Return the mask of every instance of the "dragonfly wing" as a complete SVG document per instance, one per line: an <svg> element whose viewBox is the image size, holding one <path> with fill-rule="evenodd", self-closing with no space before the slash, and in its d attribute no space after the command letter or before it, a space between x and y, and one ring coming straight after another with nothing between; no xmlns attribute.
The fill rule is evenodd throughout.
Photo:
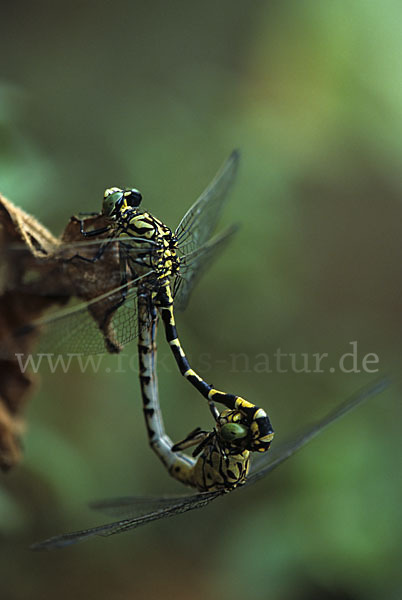
<svg viewBox="0 0 402 600"><path fill-rule="evenodd" d="M128 291L124 302L117 310L113 310L121 299L124 286L119 286L100 295L91 300L79 303L62 310L58 310L42 318L36 320L20 328L13 333L11 344L9 339L2 340L0 344L0 357L7 350L10 354L10 348L24 348L24 340L29 338L33 332L39 334L40 338L36 348L36 353L47 354L51 353L87 355L108 352L119 352L123 346L133 340L138 334L137 311L137 301L138 291L135 286L141 281L142 277L128 283Z"/></svg>
<svg viewBox="0 0 402 600"><path fill-rule="evenodd" d="M134 496L115 498L92 502L89 504L90 508L101 512L106 515L123 518L134 517L159 510L165 510L175 506L178 506L196 501L210 497L212 493L201 493L194 494L175 496L148 497Z"/></svg>
<svg viewBox="0 0 402 600"><path fill-rule="evenodd" d="M88 539L94 536L108 536L131 530L156 520L167 518L192 510L202 508L221 494L216 492L182 496L168 499L162 498L148 499L148 504L151 499L150 507L152 509L140 516L136 517L121 519L117 521L103 525L70 533L58 535L41 542L32 545L30 549L37 550L46 550L62 548ZM122 499L114 501L113 500L98 504L113 504L113 502L119 503ZM133 498L129 499L124 499L124 501L130 500L135 506L137 499ZM146 499L138 499L140 506Z"/></svg>
<svg viewBox="0 0 402 600"><path fill-rule="evenodd" d="M148 239L129 236L111 237L83 239L77 222L71 222L68 227L69 235L46 256L39 255L31 256L24 245L18 242L6 245L2 258L6 270L5 285L2 295L3 326L1 326L0 357L8 359L14 358L15 354L29 354L34 346L42 353L96 354L108 351L115 352L138 335L136 315L136 293L134 289L141 279L153 273L151 269L140 278L129 278L127 300L117 312L116 308L122 298L123 269L120 254L120 244L124 244L126 256L130 258L130 265L139 264L139 273L144 273L144 257L155 252ZM53 311L40 317L49 307L64 305L71 302L67 309ZM40 337L41 342L39 348L34 342Z"/></svg>
<svg viewBox="0 0 402 600"><path fill-rule="evenodd" d="M138 335L137 310L137 290L133 290L127 295L123 305L117 310L113 312L104 320L108 310L112 309L121 299L121 288L114 292L109 292L106 297L80 304L80 308L74 307L64 314L51 318L45 323L44 334L39 341L38 348L39 353L63 353L88 355L108 352L117 353Z"/></svg>
<svg viewBox="0 0 402 600"><path fill-rule="evenodd" d="M30 255L25 246L20 243L10 244L2 249L1 266L7 269L7 277L0 293L15 291L27 295L54 297L62 299L66 297L76 297L88 300L100 294L107 289L111 289L118 286L121 281L120 264L120 243L125 244L125 251L133 263L147 255L155 252L147 239L128 236L120 236L118 242L113 238L95 238L62 243L55 247L51 255L40 254L38 249L35 256Z"/></svg>
<svg viewBox="0 0 402 600"><path fill-rule="evenodd" d="M184 216L175 232L179 247L183 254L188 254L200 247L211 237L221 213L229 191L234 181L238 167L239 159L239 152L234 150L210 184Z"/></svg>
<svg viewBox="0 0 402 600"><path fill-rule="evenodd" d="M139 510L145 513L140 516L122 519L114 522L88 529L82 530L53 537L32 546L32 550L47 550L61 548L83 541L97 535L102 536L112 535L133 529L159 519L166 518L205 506L222 494L219 492L211 492L192 495L167 498L125 498L96 502L92 506L100 510L112 511L126 515ZM254 463L252 471L244 487L256 482L294 454L331 424L335 422L369 398L382 393L390 384L389 379L385 378L380 380L375 384L358 392L343 403L321 420L289 442L282 445Z"/></svg>
<svg viewBox="0 0 402 600"><path fill-rule="evenodd" d="M190 295L196 284L210 264L217 256L224 249L238 229L236 225L227 229L207 242L200 248L181 258L180 269L180 275L176 277L173 291L175 302L175 308L179 310L184 310L188 303Z"/></svg>
<svg viewBox="0 0 402 600"><path fill-rule="evenodd" d="M373 385L371 385L355 393L344 402L340 404L324 418L318 421L302 432L297 435L291 440L275 447L264 456L257 457L253 464L251 472L247 479L245 486L252 484L268 474L289 458L327 428L348 413L370 398L382 393L390 384L390 380L387 377L379 380Z"/></svg>

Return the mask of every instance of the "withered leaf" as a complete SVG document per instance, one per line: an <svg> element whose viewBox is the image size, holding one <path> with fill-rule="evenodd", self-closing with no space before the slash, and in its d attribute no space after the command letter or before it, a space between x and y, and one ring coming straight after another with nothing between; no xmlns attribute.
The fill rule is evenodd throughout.
<svg viewBox="0 0 402 600"><path fill-rule="evenodd" d="M14 333L42 316L47 309L55 304L60 306L68 302L72 296L85 301L91 300L117 286L119 278L119 263L115 245L111 243L100 263L70 260L77 252L73 242L82 242L83 238L77 221L71 218L61 238L56 238L34 218L0 195L0 338L1 342L0 361L0 469L7 470L19 461L21 453L19 439L22 429L21 412L36 382L36 377L29 373L22 373L15 355L31 353L41 331L34 327L24 336L15 336ZM105 321L105 312L117 302L111 295L100 303L95 303L91 313L96 323L103 325L102 331L106 339L113 340L113 331L110 323L113 314ZM84 221L86 229L104 227L103 217L92 217ZM97 250L96 243L92 246L80 248L79 255L92 258Z"/></svg>

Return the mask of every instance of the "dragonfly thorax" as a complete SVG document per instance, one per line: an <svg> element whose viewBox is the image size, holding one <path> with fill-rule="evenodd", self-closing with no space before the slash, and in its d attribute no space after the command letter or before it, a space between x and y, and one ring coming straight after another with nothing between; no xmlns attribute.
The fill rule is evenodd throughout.
<svg viewBox="0 0 402 600"><path fill-rule="evenodd" d="M244 422L244 416L237 410L226 409L217 417L216 426L213 432L209 433L195 450L192 455L198 457L194 467L192 485L200 491L220 491L225 492L230 491L245 483L249 467L250 452L243 443L247 436L247 427Z"/></svg>
<svg viewBox="0 0 402 600"><path fill-rule="evenodd" d="M178 273L180 260L177 254L178 243L175 236L170 229L161 221L149 213L123 203L115 208L111 224L113 234L120 242L121 250L126 257L133 274L139 276L146 272L146 269L151 269L158 280L173 276ZM113 190L109 197L120 194Z"/></svg>
<svg viewBox="0 0 402 600"><path fill-rule="evenodd" d="M245 483L249 467L249 462L250 452L246 449L237 448L224 444L217 431L208 440L198 458L194 468L192 485L200 491L215 491L228 492Z"/></svg>

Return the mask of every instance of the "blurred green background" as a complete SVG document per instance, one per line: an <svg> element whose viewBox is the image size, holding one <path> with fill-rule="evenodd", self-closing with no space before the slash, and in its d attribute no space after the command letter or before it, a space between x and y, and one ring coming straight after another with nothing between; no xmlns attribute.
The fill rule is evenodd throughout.
<svg viewBox="0 0 402 600"><path fill-rule="evenodd" d="M1 3L0 190L11 200L35 216L58 235L73 212L99 209L105 186L136 186L144 193L144 205L173 228L234 147L242 149L241 172L222 221L243 225L234 242L199 284L187 312L177 319L183 344L201 374L220 388L242 395L269 410L278 443L380 374L401 366L402 79L402 4L396 0L320 2L316 0L190 2L73 1ZM0 480L0 597L5 600L58 598L139 599L161 596L165 598L332 599L401 598L401 531L400 398L398 386L366 404L256 486L224 498L205 509L109 539L101 538L58 553L31 554L28 544L53 534L108 521L85 508L88 500L105 497L186 492L168 476L147 445L136 372L136 350L134 344L125 351L133 367L119 370L115 358L106 357L98 374L43 370L41 386L28 408L24 463ZM168 431L176 441L197 425L210 426L205 404L180 376L160 336L160 392ZM261 354L272 358L279 347L283 353L330 354L322 373L269 372L261 368ZM360 364L365 353L377 353L379 374L329 372L356 340Z"/></svg>

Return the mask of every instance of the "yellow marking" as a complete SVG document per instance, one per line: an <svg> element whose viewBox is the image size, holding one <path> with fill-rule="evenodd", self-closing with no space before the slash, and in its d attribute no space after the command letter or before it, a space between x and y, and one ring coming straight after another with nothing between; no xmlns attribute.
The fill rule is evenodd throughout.
<svg viewBox="0 0 402 600"><path fill-rule="evenodd" d="M109 195L115 192L121 191L121 189L117 187L113 187L105 190L104 194L104 198L105 198Z"/></svg>
<svg viewBox="0 0 402 600"><path fill-rule="evenodd" d="M231 409L225 409L221 412L220 416L220 420L226 419L225 420L229 421L230 417Z"/></svg>
<svg viewBox="0 0 402 600"><path fill-rule="evenodd" d="M149 221L137 219L133 219L133 220L135 223L136 227L146 228L150 229L154 229L154 228L153 224L148 222Z"/></svg>
<svg viewBox="0 0 402 600"><path fill-rule="evenodd" d="M201 381L201 379L198 375L194 370L190 368L184 374L184 375L186 378L191 376L196 378L199 381Z"/></svg>
<svg viewBox="0 0 402 600"><path fill-rule="evenodd" d="M215 389L211 389L209 393L208 394L208 399L213 399L215 395L216 396L223 396L227 395L225 393Z"/></svg>
<svg viewBox="0 0 402 600"><path fill-rule="evenodd" d="M251 403L240 397L237 397L236 402L236 404L235 402L237 408L241 407L246 408L253 408L256 406Z"/></svg>
<svg viewBox="0 0 402 600"><path fill-rule="evenodd" d="M267 441L272 441L272 440L274 437L274 433L270 433L272 434L268 434L265 436L260 438L260 441L264 442Z"/></svg>
<svg viewBox="0 0 402 600"><path fill-rule="evenodd" d="M180 356L184 358L185 354L177 337L176 339L170 341L169 344L169 345L174 346L178 348L180 353Z"/></svg>

